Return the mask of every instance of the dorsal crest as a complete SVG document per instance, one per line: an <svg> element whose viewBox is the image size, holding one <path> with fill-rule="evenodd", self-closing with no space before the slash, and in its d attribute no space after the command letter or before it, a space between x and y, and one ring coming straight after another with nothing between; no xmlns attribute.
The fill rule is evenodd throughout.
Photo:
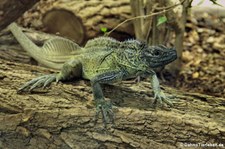
<svg viewBox="0 0 225 149"><path fill-rule="evenodd" d="M80 47L80 46L74 42L70 40L64 38L56 37L58 38L54 38L47 40L49 41L46 41L42 47L42 52L46 54L57 55L67 55L73 53L81 48Z"/></svg>
<svg viewBox="0 0 225 149"><path fill-rule="evenodd" d="M112 48L117 47L121 44L120 42L110 37L98 37L93 39L92 39L88 41L84 48L88 48L95 49L95 47L108 47Z"/></svg>

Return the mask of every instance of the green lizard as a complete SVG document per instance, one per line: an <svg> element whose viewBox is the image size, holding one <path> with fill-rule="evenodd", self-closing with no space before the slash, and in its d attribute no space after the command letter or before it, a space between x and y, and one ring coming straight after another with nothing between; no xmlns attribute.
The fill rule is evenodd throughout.
<svg viewBox="0 0 225 149"><path fill-rule="evenodd" d="M75 43L67 39L60 37L55 37L46 41L42 47L39 47L30 40L14 22L9 27L10 30L21 45L30 55L40 63L48 67L56 69L62 69L59 73L41 76L30 81L23 85L18 91L31 91L36 88L45 87L56 81L70 80L76 78L83 78L91 81L92 89L97 111L97 117L101 111L103 117L103 121L105 124L113 120L113 115L111 103L105 100L103 94L100 84L109 84L126 79L135 77L140 75L149 76L151 81L152 87L154 94L155 103L161 104L165 103L171 105L173 104L165 97L163 92L160 88L156 74L152 69L163 66L175 60L177 56L176 50L173 48L168 48L162 45L158 46L150 46L136 40L129 40L121 42L109 37L99 37L88 41L84 47L81 47Z"/></svg>

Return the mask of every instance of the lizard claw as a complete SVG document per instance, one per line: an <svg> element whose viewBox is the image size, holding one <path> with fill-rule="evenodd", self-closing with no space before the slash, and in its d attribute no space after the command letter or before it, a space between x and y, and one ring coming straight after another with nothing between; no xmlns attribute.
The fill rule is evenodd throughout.
<svg viewBox="0 0 225 149"><path fill-rule="evenodd" d="M37 78L33 79L30 81L26 83L20 88L19 87L18 92L29 91L31 91L35 89L36 88L44 87L42 88L44 88L51 84L52 82L56 80L56 75L54 74L49 74L51 75L47 75L41 76Z"/></svg>
<svg viewBox="0 0 225 149"><path fill-rule="evenodd" d="M160 91L155 91L154 94L154 100L153 104L156 105L157 104L161 106L164 104L162 103L165 103L170 106L172 107L173 106L172 102L167 99L166 98L166 97L163 91L159 90Z"/></svg>
<svg viewBox="0 0 225 149"><path fill-rule="evenodd" d="M106 127L109 122L115 123L114 122L114 116L112 108L112 105L109 101L101 100L101 102L98 102L97 105L96 109L97 109L96 115L95 118L96 122L98 118L100 113L102 114L102 118L104 126Z"/></svg>

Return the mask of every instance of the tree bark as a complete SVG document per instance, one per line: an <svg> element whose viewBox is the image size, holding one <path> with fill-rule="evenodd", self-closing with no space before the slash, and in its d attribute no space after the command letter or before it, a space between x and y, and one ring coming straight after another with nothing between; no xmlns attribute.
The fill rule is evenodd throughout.
<svg viewBox="0 0 225 149"><path fill-rule="evenodd" d="M126 83L111 85L105 85L103 89L106 99L110 99L117 108L114 108L115 118L115 125L108 125L107 130L104 130L103 125L100 118L95 125L95 107L92 101L92 93L89 81L81 80L75 80L70 82L55 84L53 83L49 90L37 90L32 93L17 93L17 89L27 81L42 74L46 74L54 72L54 70L37 66L0 59L0 148L17 149L28 149L45 148L54 149L61 148L65 149L86 148L141 148L146 149L151 148L156 149L181 148L187 148L187 144L202 145L208 143L220 145L225 145L225 99L196 93L189 93L168 87L162 86L168 97L172 99L175 106L171 108L165 107L153 109L152 106L153 96L149 82L141 82L138 84Z"/></svg>
<svg viewBox="0 0 225 149"><path fill-rule="evenodd" d="M37 2L40 0L1 0L0 3L0 30L4 29L4 28L12 22L14 21L23 14L23 13Z"/></svg>
<svg viewBox="0 0 225 149"><path fill-rule="evenodd" d="M126 19L130 18L131 15L129 3L129 0L120 0L122 1L115 0L107 1L109 0L97 1L79 1L75 2L71 0L72 1L59 1L55 3L49 11L47 11L43 17L43 23L49 32L54 33L58 33L64 36L74 40L79 44L84 44L88 40L93 38L105 34L101 30L101 28L107 28L107 30L111 30L117 25ZM133 30L132 22L128 22L119 27L116 31L110 35L115 38L120 40L128 38L135 34Z"/></svg>

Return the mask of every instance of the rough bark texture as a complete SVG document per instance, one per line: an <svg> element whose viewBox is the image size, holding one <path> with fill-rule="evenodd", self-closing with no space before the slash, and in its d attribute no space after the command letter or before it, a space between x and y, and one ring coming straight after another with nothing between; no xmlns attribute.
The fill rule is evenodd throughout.
<svg viewBox="0 0 225 149"><path fill-rule="evenodd" d="M40 0L1 0L0 3L0 30L4 29L4 28L12 22L14 21L23 14L23 13L37 2Z"/></svg>
<svg viewBox="0 0 225 149"><path fill-rule="evenodd" d="M74 1L71 0L67 1L59 1L55 3L52 7L43 17L43 22L45 27L52 33L59 33L62 35L74 40L79 44L83 44L89 39L103 34L100 28L106 28L109 30L113 28L121 22L130 17L130 11L129 0L115 0L107 1L109 0L97 1ZM112 37L116 37L118 39L125 39L133 35L133 30L132 21L124 24L111 34Z"/></svg>
<svg viewBox="0 0 225 149"><path fill-rule="evenodd" d="M151 107L153 97L149 83L144 81L137 84L127 83L104 86L104 92L107 99L111 99L117 108L114 108L115 114L115 125L109 125L107 130L103 129L102 124L100 119L95 125L94 119L95 113L95 108L92 102L92 95L89 81L77 80L65 83L53 84L49 90L36 90L36 92L19 94L15 91L25 82L41 74L45 74L54 72L53 70L31 65L19 63L13 60L7 60L1 54L0 65L0 148L9 149L42 149L46 148L53 149L61 148L65 149L86 148L147 148L160 149L177 148L186 148L183 143L195 144L202 143L220 143L225 145L225 99L194 93L186 93L179 90L167 87L163 87L167 96L173 99L174 107L170 108L159 108L155 109ZM0 50L8 48L8 52L16 50L10 49L8 45L2 46L1 44Z"/></svg>

